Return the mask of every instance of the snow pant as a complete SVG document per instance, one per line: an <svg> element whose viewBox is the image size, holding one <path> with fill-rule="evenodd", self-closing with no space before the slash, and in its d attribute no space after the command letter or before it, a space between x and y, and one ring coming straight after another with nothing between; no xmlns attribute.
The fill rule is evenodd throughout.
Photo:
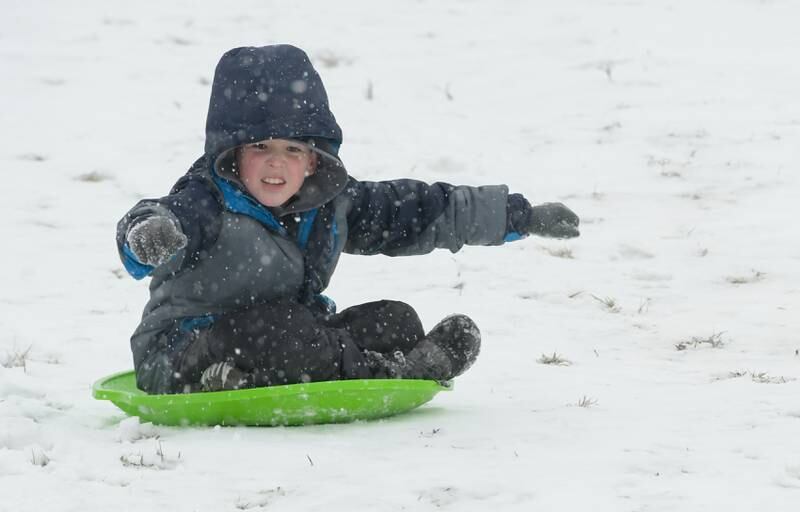
<svg viewBox="0 0 800 512"><path fill-rule="evenodd" d="M383 353L410 352L425 335L420 319L412 307L402 302L384 300L353 306L337 314L323 316L314 313L308 307L287 299L280 299L215 317L213 325L207 328L191 331L192 339L185 350L175 359L175 392L197 390L202 372L213 363L226 361L253 375L256 386L264 386L334 380L371 378L376 377L367 365L363 353L367 350Z"/></svg>

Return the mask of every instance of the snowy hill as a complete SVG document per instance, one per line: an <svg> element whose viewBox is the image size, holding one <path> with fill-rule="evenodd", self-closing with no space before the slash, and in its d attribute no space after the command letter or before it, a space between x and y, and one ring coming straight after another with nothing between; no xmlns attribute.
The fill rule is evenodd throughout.
<svg viewBox="0 0 800 512"><path fill-rule="evenodd" d="M784 0L490 2L486 1L332 2L71 2L11 0L0 23L2 204L0 258L0 510L402 510L793 511L800 499L800 252L797 219L800 214L800 69L798 65L800 3ZM214 64L229 47L289 42L306 49L322 76L345 138L341 156L353 176L373 180L402 177L473 185L504 183L536 202L562 201L582 217L582 237L568 243L534 238L497 248L473 248L413 258L343 256L328 293L343 307L380 298L400 299L417 307L427 329L451 311L471 315L483 331L483 354L453 390L410 414L376 422L296 428L171 428L142 424L90 395L94 379L132 366L128 342L147 296L147 285L125 275L113 245L116 222L139 198L163 195L202 151L204 121Z"/></svg>

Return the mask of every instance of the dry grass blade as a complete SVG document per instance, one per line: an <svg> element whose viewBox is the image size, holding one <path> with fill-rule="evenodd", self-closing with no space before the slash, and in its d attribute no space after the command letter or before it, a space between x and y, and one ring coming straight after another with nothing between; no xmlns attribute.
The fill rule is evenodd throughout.
<svg viewBox="0 0 800 512"><path fill-rule="evenodd" d="M603 305L608 311L613 313L617 313L621 311L621 307L614 298L610 297L601 298L592 294L592 297Z"/></svg>
<svg viewBox="0 0 800 512"><path fill-rule="evenodd" d="M11 352L7 352L6 355L0 364L1 367L9 368L22 367L27 373L27 363L32 346L32 345L22 351L15 349Z"/></svg>
<svg viewBox="0 0 800 512"><path fill-rule="evenodd" d="M689 340L680 342L675 345L676 350L681 351L691 348L697 348L704 345L708 345L712 348L722 348L725 344L722 338L724 331L721 332L713 333L709 336L704 338L700 337L693 337Z"/></svg>
<svg viewBox="0 0 800 512"><path fill-rule="evenodd" d="M568 366L573 363L555 352L551 355L542 354L537 360L538 363L548 365L564 366Z"/></svg>

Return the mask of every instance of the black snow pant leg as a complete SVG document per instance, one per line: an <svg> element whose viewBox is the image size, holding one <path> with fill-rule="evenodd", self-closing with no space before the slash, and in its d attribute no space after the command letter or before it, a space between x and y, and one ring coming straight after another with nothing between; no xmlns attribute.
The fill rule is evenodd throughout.
<svg viewBox="0 0 800 512"><path fill-rule="evenodd" d="M408 354L425 335L421 321L415 310L409 305L403 302L387 300L380 300L350 307L338 314L332 315L325 320L326 326L345 329L359 348L388 354L398 351Z"/></svg>
<svg viewBox="0 0 800 512"><path fill-rule="evenodd" d="M305 306L289 299L279 299L220 316L205 335L210 360L232 362L236 367L254 375L254 386L263 386L334 380L369 378L371 374L366 365L362 352L346 329L325 325Z"/></svg>

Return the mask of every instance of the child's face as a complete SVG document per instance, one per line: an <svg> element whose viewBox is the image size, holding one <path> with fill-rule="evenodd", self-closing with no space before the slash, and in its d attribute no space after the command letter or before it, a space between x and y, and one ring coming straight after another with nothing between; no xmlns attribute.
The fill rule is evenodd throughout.
<svg viewBox="0 0 800 512"><path fill-rule="evenodd" d="M268 207L281 206L300 190L306 177L316 172L317 156L309 147L301 143L284 139L271 139L243 146L239 153L239 174L248 192L262 204Z"/></svg>

